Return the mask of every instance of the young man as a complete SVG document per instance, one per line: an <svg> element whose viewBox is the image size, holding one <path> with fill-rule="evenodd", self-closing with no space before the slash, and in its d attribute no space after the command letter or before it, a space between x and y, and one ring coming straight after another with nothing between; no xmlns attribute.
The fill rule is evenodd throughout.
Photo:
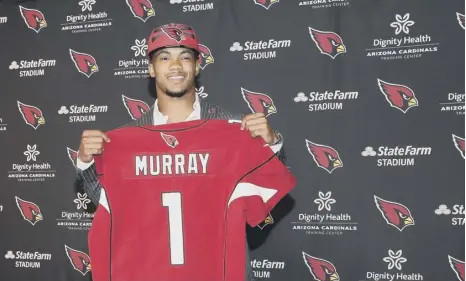
<svg viewBox="0 0 466 281"><path fill-rule="evenodd" d="M264 114L260 113L244 115L233 114L216 105L203 101L195 93L195 81L200 71L199 62L200 51L196 33L191 27L183 24L168 24L156 28L152 31L148 39L148 54L150 59L149 72L151 77L155 79L157 98L153 107L140 118L125 126L135 126L156 125L202 119L235 119L242 120L242 129L249 131L252 137L262 137L279 158L284 163L283 145L282 138L279 133L271 128ZM82 135L81 142L78 153L77 162L78 177L83 182L84 190L98 207L101 189L101 185L98 180L92 156L100 154L104 149L105 143L111 141L104 132L97 130L85 130ZM249 270L249 261L246 266Z"/></svg>

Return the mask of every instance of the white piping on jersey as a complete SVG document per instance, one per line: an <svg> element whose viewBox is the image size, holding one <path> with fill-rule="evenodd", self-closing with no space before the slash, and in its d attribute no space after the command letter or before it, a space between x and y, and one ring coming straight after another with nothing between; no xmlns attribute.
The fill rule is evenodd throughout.
<svg viewBox="0 0 466 281"><path fill-rule="evenodd" d="M103 207L110 213L110 211L107 198L106 194L105 189L102 188L101 190L100 201L99 199L99 204Z"/></svg>
<svg viewBox="0 0 466 281"><path fill-rule="evenodd" d="M244 182L240 182L236 187L232 194L228 203L228 207L229 206L231 202L241 197L256 196L260 196L265 203L278 191L276 190L263 187L250 183Z"/></svg>

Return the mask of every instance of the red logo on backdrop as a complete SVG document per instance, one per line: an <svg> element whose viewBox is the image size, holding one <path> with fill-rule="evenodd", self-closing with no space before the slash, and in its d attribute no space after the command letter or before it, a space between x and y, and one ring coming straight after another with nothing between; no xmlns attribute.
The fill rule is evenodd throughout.
<svg viewBox="0 0 466 281"><path fill-rule="evenodd" d="M393 84L380 80L382 79L377 79L380 90L384 95L390 106L395 108L405 113L412 107L418 106L418 101L414 94L413 90L406 86L397 84Z"/></svg>
<svg viewBox="0 0 466 281"><path fill-rule="evenodd" d="M261 93L254 92L241 88L243 98L246 102L253 113L263 113L266 117L272 114L277 113L277 109L272 99L268 95Z"/></svg>
<svg viewBox="0 0 466 281"><path fill-rule="evenodd" d="M302 251L304 261L308 268L309 268L310 272L316 281L339 281L340 279L335 267L332 263L326 260L314 257L309 255Z"/></svg>
<svg viewBox="0 0 466 281"><path fill-rule="evenodd" d="M151 2L148 0L126 0L127 5L129 6L130 10L135 18L137 18L143 21L144 23L149 18L155 16L155 11L153 7Z"/></svg>
<svg viewBox="0 0 466 281"><path fill-rule="evenodd" d="M309 27L309 32L311 37L322 54L329 55L333 60L338 55L346 52L346 48L341 37L337 34L333 32L325 31L320 31Z"/></svg>
<svg viewBox="0 0 466 281"><path fill-rule="evenodd" d="M74 269L79 272L84 276L87 273L91 271L91 262L89 256L83 252L73 249L66 245L65 246L65 251Z"/></svg>
<svg viewBox="0 0 466 281"><path fill-rule="evenodd" d="M464 29L465 29L465 15L458 13L456 13L458 22L459 22L460 26Z"/></svg>
<svg viewBox="0 0 466 281"><path fill-rule="evenodd" d="M380 198L374 195L374 199L377 207L388 224L394 227L400 231L411 225L415 225L414 219L411 214L410 210L405 206L399 203L388 201Z"/></svg>
<svg viewBox="0 0 466 281"><path fill-rule="evenodd" d="M132 99L122 95L122 97L123 103L127 110L131 118L134 120L138 119L149 110L149 106L144 102L140 100Z"/></svg>
<svg viewBox="0 0 466 281"><path fill-rule="evenodd" d="M70 160L74 166L76 166L77 156L77 151L75 151L67 147L67 153Z"/></svg>
<svg viewBox="0 0 466 281"><path fill-rule="evenodd" d="M41 212L39 207L34 203L24 200L20 199L19 197L15 196L17 206L20 211L20 212L24 219L30 223L34 226L37 222L43 220L43 216Z"/></svg>
<svg viewBox="0 0 466 281"><path fill-rule="evenodd" d="M161 132L161 136L167 145L173 148L177 145L179 144L179 143L175 137L171 135L165 134Z"/></svg>
<svg viewBox="0 0 466 281"><path fill-rule="evenodd" d="M200 55L199 60L198 62L201 69L203 69L208 65L214 63L214 58L210 50L207 46L200 44L199 43Z"/></svg>
<svg viewBox="0 0 466 281"><path fill-rule="evenodd" d="M94 73L99 71L95 58L89 54L77 52L71 49L69 49L70 56L76 67L78 71L79 72L83 74L88 78Z"/></svg>
<svg viewBox="0 0 466 281"><path fill-rule="evenodd" d="M272 5L279 2L279 0L254 0L254 3L261 6L266 9L268 10Z"/></svg>
<svg viewBox="0 0 466 281"><path fill-rule="evenodd" d="M274 220L270 212L269 213L266 218L262 222L257 225L257 227L261 229L262 230L268 225L274 224Z"/></svg>
<svg viewBox="0 0 466 281"><path fill-rule="evenodd" d="M17 102L18 108L23 118L26 123L27 124L35 129L36 129L41 125L45 124L45 119L40 109L34 106L25 104L18 101Z"/></svg>
<svg viewBox="0 0 466 281"><path fill-rule="evenodd" d="M338 152L333 148L325 145L322 145L311 142L306 139L306 146L309 152L312 156L314 160L318 167L322 168L328 172L331 173L337 168L343 167L343 163L340 157Z"/></svg>
<svg viewBox="0 0 466 281"><path fill-rule="evenodd" d="M47 27L47 23L43 14L41 11L34 9L28 9L24 7L20 6L19 5L20 12L22 17L28 28L34 30L37 34L42 28Z"/></svg>
<svg viewBox="0 0 466 281"><path fill-rule="evenodd" d="M453 134L452 135L454 144L457 149L461 154L462 157L465 158L465 139L463 138L461 138Z"/></svg>
<svg viewBox="0 0 466 281"><path fill-rule="evenodd" d="M464 261L461 261L450 256L448 256L450 265L453 270L456 274L459 281L465 281L465 265Z"/></svg>

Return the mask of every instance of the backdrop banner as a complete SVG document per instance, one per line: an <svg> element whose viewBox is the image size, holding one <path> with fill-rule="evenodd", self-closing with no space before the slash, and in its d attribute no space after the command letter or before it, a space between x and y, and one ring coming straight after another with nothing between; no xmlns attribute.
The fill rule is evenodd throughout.
<svg viewBox="0 0 466 281"><path fill-rule="evenodd" d="M297 187L278 204L267 219L257 227L247 227L248 241L251 248L251 262L256 280L377 281L464 281L465 239L465 128L465 1L393 0L93 0L44 1L0 2L0 145L1 149L0 176L0 279L28 281L70 281L91 280L92 264L88 256L87 239L96 208L77 180L74 163L83 129L111 130L136 119L153 105L156 97L153 80L148 76L147 38L151 30L158 25L174 22L191 25L197 31L202 47L201 84L196 91L200 97L236 113L265 112L272 127L283 134L287 164L297 179Z"/></svg>

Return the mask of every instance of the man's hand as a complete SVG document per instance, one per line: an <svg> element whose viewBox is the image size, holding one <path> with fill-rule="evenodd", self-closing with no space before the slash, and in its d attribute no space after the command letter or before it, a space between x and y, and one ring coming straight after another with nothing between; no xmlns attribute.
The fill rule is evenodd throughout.
<svg viewBox="0 0 466 281"><path fill-rule="evenodd" d="M94 155L101 154L104 149L103 144L104 146L104 141L109 142L110 140L103 131L95 130L84 130L82 136L81 142L80 144L78 157L83 163L88 163L92 161Z"/></svg>
<svg viewBox="0 0 466 281"><path fill-rule="evenodd" d="M254 137L261 136L267 144L271 145L276 142L278 138L271 127L270 127L266 118L263 113L255 113L253 114L249 114L245 116L242 121L241 129L243 130L245 129L250 132L251 136Z"/></svg>

